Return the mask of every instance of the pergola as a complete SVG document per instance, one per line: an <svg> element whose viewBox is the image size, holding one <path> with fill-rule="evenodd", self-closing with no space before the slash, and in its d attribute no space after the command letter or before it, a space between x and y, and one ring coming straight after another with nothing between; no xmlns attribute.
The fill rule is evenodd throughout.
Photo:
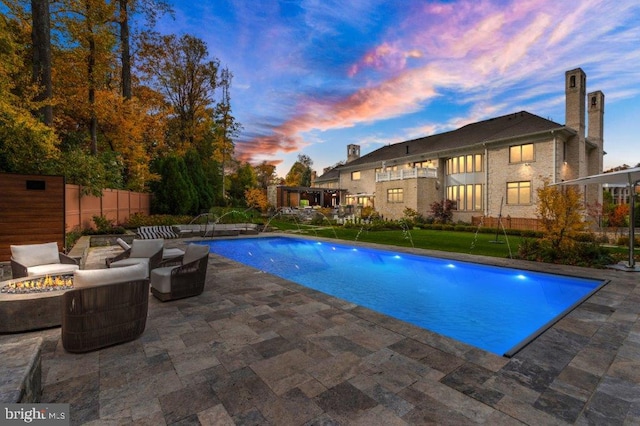
<svg viewBox="0 0 640 426"><path fill-rule="evenodd" d="M607 184L621 186L625 186L629 187L630 199L629 241L629 260L627 265L621 265L623 270L640 272L640 268L635 265L634 253L635 237L635 205L636 187L640 181L640 167L627 169L608 173L599 174L571 180L556 183L556 185L577 185L600 184Z"/></svg>

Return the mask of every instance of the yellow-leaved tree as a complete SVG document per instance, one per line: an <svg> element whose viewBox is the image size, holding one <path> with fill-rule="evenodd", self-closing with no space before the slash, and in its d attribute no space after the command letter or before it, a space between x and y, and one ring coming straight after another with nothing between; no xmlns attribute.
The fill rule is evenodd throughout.
<svg viewBox="0 0 640 426"><path fill-rule="evenodd" d="M581 199L581 192L576 188L572 186L565 187L557 186L551 186L549 181L545 178L543 186L537 189L538 204L537 205L537 214L543 226L543 239L550 244L551 248L558 254L564 250L571 250L575 243L575 237L586 230L586 223L584 220L584 206Z"/></svg>
<svg viewBox="0 0 640 426"><path fill-rule="evenodd" d="M257 208L262 212L266 212L269 207L269 203L266 195L263 190L256 188L251 188L244 192L246 203L248 207L253 207Z"/></svg>

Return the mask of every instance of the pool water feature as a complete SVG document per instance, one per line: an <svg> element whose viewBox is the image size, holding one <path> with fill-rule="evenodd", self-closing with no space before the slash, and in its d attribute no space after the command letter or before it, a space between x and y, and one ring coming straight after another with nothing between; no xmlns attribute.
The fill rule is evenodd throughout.
<svg viewBox="0 0 640 426"><path fill-rule="evenodd" d="M226 239L199 242L210 246L211 252L322 292L348 301L499 355L511 356L604 285L604 281L526 271L334 243L287 237L264 237L260 238Z"/></svg>

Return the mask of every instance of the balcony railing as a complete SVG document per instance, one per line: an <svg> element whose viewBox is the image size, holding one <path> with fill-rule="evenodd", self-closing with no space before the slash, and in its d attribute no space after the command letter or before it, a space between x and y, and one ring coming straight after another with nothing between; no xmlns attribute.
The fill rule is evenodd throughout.
<svg viewBox="0 0 640 426"><path fill-rule="evenodd" d="M376 173L376 182L381 182L388 181L409 179L420 178L437 178L437 168L414 168L410 169L400 169L402 170L384 172Z"/></svg>

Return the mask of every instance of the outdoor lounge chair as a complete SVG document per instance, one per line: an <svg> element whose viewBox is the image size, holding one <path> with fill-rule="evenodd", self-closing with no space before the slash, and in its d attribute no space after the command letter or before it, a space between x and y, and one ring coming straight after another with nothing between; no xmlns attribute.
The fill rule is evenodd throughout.
<svg viewBox="0 0 640 426"><path fill-rule="evenodd" d="M107 260L106 263L109 268L114 268L128 266L140 263L145 263L148 269L148 273L159 265L162 260L164 240L160 239L140 240L134 239L130 249L126 250L122 253L115 257Z"/></svg>
<svg viewBox="0 0 640 426"><path fill-rule="evenodd" d="M41 244L15 245L10 246L12 256L11 260L12 278L18 278L37 275L51 275L70 274L79 268L78 262L73 258L59 252L57 243L52 242Z"/></svg>
<svg viewBox="0 0 640 426"><path fill-rule="evenodd" d="M179 236L173 229L171 226L142 226L137 229L137 234L140 239L169 239L178 238Z"/></svg>
<svg viewBox="0 0 640 426"><path fill-rule="evenodd" d="M177 259L184 255L184 250L177 248L163 248L162 262L174 259L179 260ZM118 245L120 245L125 251L131 249L130 245L120 238L119 237L116 241Z"/></svg>
<svg viewBox="0 0 640 426"><path fill-rule="evenodd" d="M151 291L154 296L163 302L165 301L189 297L198 295L203 293L206 276L208 261L209 247L205 245L192 244L188 245L180 264L175 266L160 267L151 271Z"/></svg>
<svg viewBox="0 0 640 426"><path fill-rule="evenodd" d="M61 336L64 349L69 352L82 353L133 340L139 337L145 331L148 309L149 285L146 264L140 263L134 265L112 269L79 270L74 273L74 288L63 293Z"/></svg>

